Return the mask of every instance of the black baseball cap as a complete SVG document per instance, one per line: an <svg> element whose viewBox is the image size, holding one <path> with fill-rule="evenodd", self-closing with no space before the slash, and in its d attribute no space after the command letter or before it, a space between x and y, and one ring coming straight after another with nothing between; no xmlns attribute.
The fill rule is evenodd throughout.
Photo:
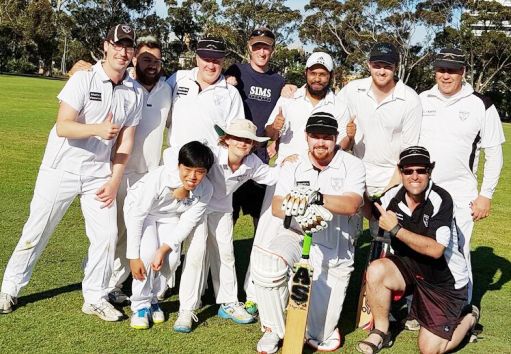
<svg viewBox="0 0 511 354"><path fill-rule="evenodd" d="M129 25L125 24L118 24L110 29L105 39L107 41L111 41L115 43L121 40L125 39L130 40L134 45L135 41L135 32Z"/></svg>
<svg viewBox="0 0 511 354"><path fill-rule="evenodd" d="M196 54L203 58L209 58L218 59L226 57L226 47L225 43L222 39L211 37L206 37L198 41L196 50Z"/></svg>
<svg viewBox="0 0 511 354"><path fill-rule="evenodd" d="M437 55L432 65L436 68L438 67L458 70L466 66L464 53L460 49L454 48L443 48Z"/></svg>
<svg viewBox="0 0 511 354"><path fill-rule="evenodd" d="M401 168L408 165L424 165L428 167L434 167L434 162L432 163L430 159L430 155L428 151L425 147L419 146L411 146L406 148L400 153L398 166Z"/></svg>
<svg viewBox="0 0 511 354"><path fill-rule="evenodd" d="M332 114L324 112L316 112L309 117L307 121L305 129L306 133L311 133L333 135L338 135L338 123Z"/></svg>
<svg viewBox="0 0 511 354"><path fill-rule="evenodd" d="M369 62L382 62L395 65L399 62L399 54L396 48L393 44L389 43L382 42L380 43L376 43L371 49L369 56Z"/></svg>

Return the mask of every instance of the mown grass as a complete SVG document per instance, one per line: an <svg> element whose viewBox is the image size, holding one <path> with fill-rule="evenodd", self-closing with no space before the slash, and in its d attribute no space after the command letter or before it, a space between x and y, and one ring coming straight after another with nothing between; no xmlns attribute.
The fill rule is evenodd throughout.
<svg viewBox="0 0 511 354"><path fill-rule="evenodd" d="M31 281L21 294L19 308L10 315L0 315L0 353L41 352L76 353L99 353L166 352L173 353L250 353L255 351L255 345L261 334L258 324L238 325L218 318L210 295L205 298L206 305L199 314L199 325L188 335L174 333L171 329L178 307L177 295L172 295L163 305L169 320L146 331L131 330L127 320L117 323L106 323L95 317L82 314L80 310L82 303L80 284L82 277L81 265L88 246L78 201L75 201L52 237L35 270ZM0 275L1 277L27 217L34 184L48 134L54 122L58 105L56 96L65 82L0 75ZM511 353L510 317L511 307L511 255L508 219L511 212L511 188L508 182L511 178L511 125L507 124L503 127L508 141L504 146L505 167L494 199L491 217L477 224L473 241L473 263L476 286L475 300L481 303L483 334L478 343L466 345L458 352L467 353ZM339 352L353 354L355 341L365 338L366 333L353 327L361 271L365 264L368 241L365 236L356 257L356 270L352 278L341 319L340 327L345 341ZM250 220L243 216L235 228L235 244L240 280L247 266L251 243L252 230ZM394 346L385 352L394 353L416 353L416 333L401 332ZM122 309L129 316L129 307Z"/></svg>

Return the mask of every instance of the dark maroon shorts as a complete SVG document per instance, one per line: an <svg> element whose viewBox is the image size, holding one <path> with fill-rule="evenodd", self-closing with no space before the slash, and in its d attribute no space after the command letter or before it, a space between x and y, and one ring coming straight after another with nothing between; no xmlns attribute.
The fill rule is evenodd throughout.
<svg viewBox="0 0 511 354"><path fill-rule="evenodd" d="M406 285L405 295L413 295L413 298L408 318L417 320L421 326L438 336L447 340L451 340L454 331L461 321L464 314L463 311L467 303L467 286L459 289L449 288L442 287L428 282L420 275L421 273L416 263L408 258L391 255L387 258L392 261L399 269L405 281Z"/></svg>

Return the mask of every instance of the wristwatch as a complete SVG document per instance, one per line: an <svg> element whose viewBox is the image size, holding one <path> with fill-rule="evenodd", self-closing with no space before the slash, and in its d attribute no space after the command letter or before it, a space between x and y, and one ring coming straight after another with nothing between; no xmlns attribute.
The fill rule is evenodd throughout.
<svg viewBox="0 0 511 354"><path fill-rule="evenodd" d="M397 233L402 229L402 227L399 223L395 226L390 230L389 229L389 233L392 237L396 237Z"/></svg>

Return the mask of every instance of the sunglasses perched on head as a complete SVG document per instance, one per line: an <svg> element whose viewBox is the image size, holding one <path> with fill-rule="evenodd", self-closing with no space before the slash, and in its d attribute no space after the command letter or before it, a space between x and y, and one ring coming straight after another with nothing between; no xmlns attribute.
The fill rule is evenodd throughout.
<svg viewBox="0 0 511 354"><path fill-rule="evenodd" d="M250 36L251 38L254 37L264 36L268 37L272 39L275 39L275 35L269 30L259 30L259 29L253 31Z"/></svg>
<svg viewBox="0 0 511 354"><path fill-rule="evenodd" d="M405 175L411 175L415 172L417 172L417 174L422 175L428 174L430 173L430 169L428 168L415 168L417 169L409 168L401 168L401 172Z"/></svg>

